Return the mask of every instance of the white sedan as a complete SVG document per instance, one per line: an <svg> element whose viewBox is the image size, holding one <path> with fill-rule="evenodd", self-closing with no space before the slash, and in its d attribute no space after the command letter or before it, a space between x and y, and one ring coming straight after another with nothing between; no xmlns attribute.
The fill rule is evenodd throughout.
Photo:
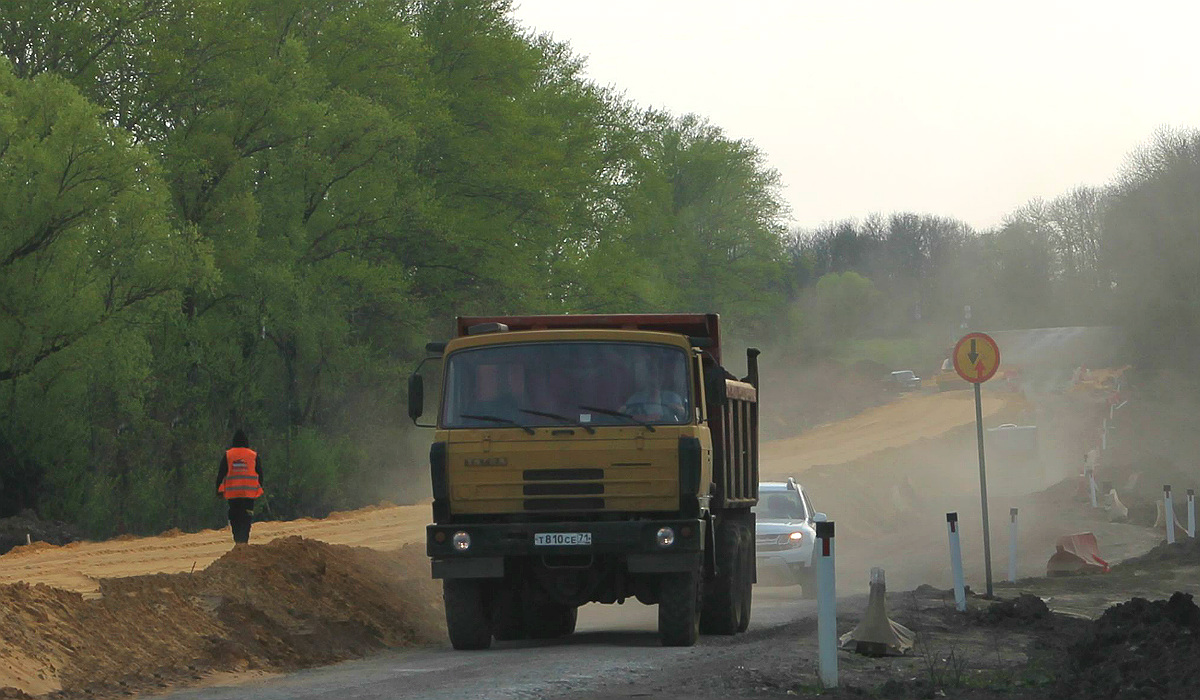
<svg viewBox="0 0 1200 700"><path fill-rule="evenodd" d="M801 585L804 597L815 597L816 591L814 560L815 523L826 520L826 514L814 511L807 495L799 484L789 477L788 482L762 482L759 486L759 503L754 509L756 516L756 554L758 582L763 585Z"/></svg>

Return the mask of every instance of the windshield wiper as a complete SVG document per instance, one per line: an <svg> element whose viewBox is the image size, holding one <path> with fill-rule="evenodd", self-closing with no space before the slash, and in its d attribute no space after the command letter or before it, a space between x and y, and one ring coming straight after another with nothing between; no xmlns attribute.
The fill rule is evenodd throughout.
<svg viewBox="0 0 1200 700"><path fill-rule="evenodd" d="M474 414L459 414L461 418L488 421L507 424L520 428L532 436L535 432L532 428L520 424L510 419L495 416Z"/></svg>
<svg viewBox="0 0 1200 700"><path fill-rule="evenodd" d="M621 417L625 418L644 427L650 432L655 432L654 426L630 414L624 412L584 405L580 405L578 408L606 415Z"/></svg>
<svg viewBox="0 0 1200 700"><path fill-rule="evenodd" d="M529 409L519 408L518 410L524 413L556 419L568 424L585 429L590 435L596 432L594 428L579 421L572 420L569 417L553 413L540 411Z"/></svg>

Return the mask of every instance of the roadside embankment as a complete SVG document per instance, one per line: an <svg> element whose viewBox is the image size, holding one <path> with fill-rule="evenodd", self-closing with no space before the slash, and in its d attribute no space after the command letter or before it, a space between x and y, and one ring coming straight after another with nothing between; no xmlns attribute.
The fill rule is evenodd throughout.
<svg viewBox="0 0 1200 700"><path fill-rule="evenodd" d="M109 697L196 681L213 672L284 671L361 656L374 650L434 643L444 637L439 586L431 580L423 548L409 545L392 552L329 544L294 536L263 544L238 546L195 573L158 574L99 580L100 597L85 600L81 593L25 583L0 585L0 688L10 687L9 696Z"/></svg>

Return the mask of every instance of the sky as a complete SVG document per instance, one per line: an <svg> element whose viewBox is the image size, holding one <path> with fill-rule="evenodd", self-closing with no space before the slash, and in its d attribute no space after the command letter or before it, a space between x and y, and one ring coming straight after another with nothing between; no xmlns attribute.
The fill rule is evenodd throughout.
<svg viewBox="0 0 1200 700"><path fill-rule="evenodd" d="M1200 21L1200 3L1022 0L1002 2L892 0L888 1L514 0L514 18L525 27L567 43L587 61L587 76L643 106L701 115L733 137L754 142L781 176L793 226L809 228L832 221L898 210L955 217L981 229L992 227L1033 198L1051 199L1079 185L1105 185L1117 176L1128 154L1163 127L1200 127L1200 54L1195 29Z"/></svg>

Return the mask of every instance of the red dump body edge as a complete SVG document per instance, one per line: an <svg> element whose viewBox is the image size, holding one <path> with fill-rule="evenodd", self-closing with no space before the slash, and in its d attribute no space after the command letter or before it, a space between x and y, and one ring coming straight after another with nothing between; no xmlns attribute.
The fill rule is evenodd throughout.
<svg viewBox="0 0 1200 700"><path fill-rule="evenodd" d="M488 323L503 323L512 331L560 329L615 329L655 331L677 333L691 337L710 338L712 344L707 350L717 362L721 363L719 327L719 314L589 314L565 315L491 316L463 316L456 319L456 336L465 336L471 326Z"/></svg>

